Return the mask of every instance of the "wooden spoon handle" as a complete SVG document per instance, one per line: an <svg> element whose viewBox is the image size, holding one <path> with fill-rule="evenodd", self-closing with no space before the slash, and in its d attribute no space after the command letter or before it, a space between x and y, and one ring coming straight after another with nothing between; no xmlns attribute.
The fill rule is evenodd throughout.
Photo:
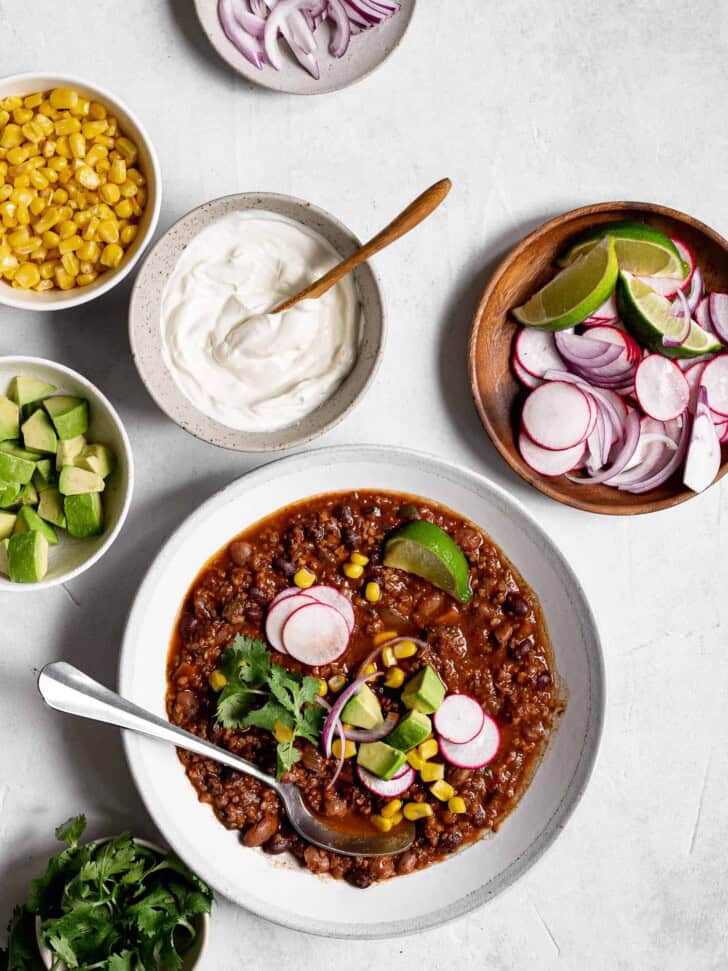
<svg viewBox="0 0 728 971"><path fill-rule="evenodd" d="M419 196L387 226L352 255L335 266L322 277L269 312L275 314L289 309L301 300L319 298L344 276L384 248L414 228L435 210L449 193L451 186L450 178L446 178L434 184Z"/></svg>

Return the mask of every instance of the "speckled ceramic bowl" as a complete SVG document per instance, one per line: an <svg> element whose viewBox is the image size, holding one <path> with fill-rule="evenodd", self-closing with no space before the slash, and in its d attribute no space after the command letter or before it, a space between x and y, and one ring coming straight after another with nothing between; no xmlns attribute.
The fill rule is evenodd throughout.
<svg viewBox="0 0 728 971"><path fill-rule="evenodd" d="M130 338L133 356L141 377L158 406L183 429L208 443L243 452L266 452L300 446L323 434L344 418L366 391L375 374L382 355L385 329L385 315L380 284L374 269L367 262L352 273L361 305L361 340L358 357L352 370L331 396L312 412L290 426L265 432L251 432L231 428L199 411L179 388L164 361L161 322L161 304L164 288L183 251L198 233L219 218L232 212L256 210L275 213L296 221L324 237L344 259L361 245L359 240L332 215L296 197L267 193L248 193L227 196L206 203L191 211L171 227L146 257L132 291L129 315Z"/></svg>

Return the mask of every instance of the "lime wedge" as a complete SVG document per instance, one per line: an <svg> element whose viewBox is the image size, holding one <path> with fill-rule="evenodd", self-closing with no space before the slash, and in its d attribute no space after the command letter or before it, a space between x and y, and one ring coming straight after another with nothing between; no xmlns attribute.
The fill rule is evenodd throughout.
<svg viewBox="0 0 728 971"><path fill-rule="evenodd" d="M644 223L624 221L599 225L580 236L558 263L563 266L569 266L576 260L593 249L607 235L614 237L618 261L620 269L637 275L667 277L684 279L689 271L672 240L662 232Z"/></svg>
<svg viewBox="0 0 728 971"><path fill-rule="evenodd" d="M390 535L385 544L384 566L401 569L419 576L433 584L463 603L467 603L472 596L469 579L469 566L461 549L447 533L437 526L426 521L416 520L403 525Z"/></svg>
<svg viewBox="0 0 728 971"><path fill-rule="evenodd" d="M666 347L663 343L663 336L672 337L679 335L683 319L672 315L673 306L667 298L651 289L645 281L621 272L617 290L617 305L621 316L628 329L637 340L652 351L674 359L694 357L720 351L721 345L714 336L693 322L687 340L678 347Z"/></svg>
<svg viewBox="0 0 728 971"><path fill-rule="evenodd" d="M619 271L614 242L611 237L605 237L580 258L558 274L525 304L513 310L513 315L521 324L553 331L575 326L595 311L607 299L614 289Z"/></svg>

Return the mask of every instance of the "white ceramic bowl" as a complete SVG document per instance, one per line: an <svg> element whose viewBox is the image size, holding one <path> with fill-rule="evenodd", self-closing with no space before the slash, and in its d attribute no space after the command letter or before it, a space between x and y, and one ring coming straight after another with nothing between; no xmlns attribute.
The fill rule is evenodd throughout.
<svg viewBox="0 0 728 971"><path fill-rule="evenodd" d="M210 914L200 914L195 917L196 933L194 947L183 956L182 971L192 971L201 963L207 943L210 920ZM35 921L36 939L40 956L45 967L50 971L53 967L53 956L51 951L41 944L40 937L42 922L40 917L36 917ZM158 845L141 838L134 838L134 843L152 850L163 856L168 852ZM108 842L115 837L106 837L94 842L102 844ZM55 971L66 971L66 964L55 965Z"/></svg>
<svg viewBox="0 0 728 971"><path fill-rule="evenodd" d="M5 393L13 377L20 374L33 377L56 386L58 391L86 398L89 403L90 420L87 441L107 444L113 450L118 465L108 479L102 495L106 527L100 536L86 539L76 539L59 530L59 544L50 548L48 573L42 582L35 583L14 583L0 574L0 593L33 593L68 581L84 572L100 559L112 544L122 527L127 515L133 491L133 460L130 442L120 418L113 406L97 387L76 371L52 361L34 357L9 356L0 358L0 393Z"/></svg>
<svg viewBox="0 0 728 971"><path fill-rule="evenodd" d="M154 822L181 858L217 891L257 914L294 929L329 936L355 938L389 937L431 928L462 915L497 895L527 870L559 835L583 792L593 766L601 732L604 704L604 677L600 643L593 616L577 577L535 519L502 489L478 475L423 454L390 448L358 446L319 450L277 461L236 481L196 510L161 550L143 582L129 618L120 661L120 694L165 718L165 670L168 647L180 606L192 582L206 560L240 531L280 507L321 492L357 489L379 489L406 492L436 500L479 524L505 552L539 596L550 631L557 667L568 697L567 709L522 801L496 834L427 869L360 890L340 881L315 876L295 864L241 847L236 833L224 829L208 805L201 803L173 749L127 732L123 739L133 776Z"/></svg>
<svg viewBox="0 0 728 971"><path fill-rule="evenodd" d="M75 76L34 73L26 73L0 78L0 99L12 95L26 95L59 87L72 87L85 97L103 103L118 119L120 127L137 145L139 152L139 165L147 181L147 202L136 238L118 268L101 274L92 284L63 291L57 289L40 292L18 290L0 280L0 303L12 307L42 311L62 310L81 305L108 291L127 276L150 241L157 226L161 205L161 174L157 155L148 134L137 117L125 103L107 90Z"/></svg>

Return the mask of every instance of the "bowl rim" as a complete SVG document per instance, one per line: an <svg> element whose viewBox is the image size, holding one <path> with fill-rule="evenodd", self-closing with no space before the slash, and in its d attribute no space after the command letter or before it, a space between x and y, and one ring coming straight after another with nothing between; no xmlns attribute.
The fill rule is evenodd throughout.
<svg viewBox="0 0 728 971"><path fill-rule="evenodd" d="M479 373L476 350L481 330L484 326L487 306L511 262L554 228L581 217L631 209L672 219L702 233L725 251L728 260L728 240L715 230L695 217L681 211L655 203L635 201L613 201L581 206L550 218L531 231L506 253L492 273L480 298L473 317L468 345L468 367L471 394L477 413L492 443L513 472L530 485L551 499L579 510L597 514L619 516L648 514L670 508L696 497L696 493L683 487L675 495L656 500L643 500L625 505L593 501L563 494L551 479L527 468L522 468L514 464L508 451L494 427L480 391ZM724 461L710 489L728 472L728 461ZM616 492L615 499L621 494Z"/></svg>
<svg viewBox="0 0 728 971"><path fill-rule="evenodd" d="M134 487L134 465L133 454L129 437L118 413L104 393L92 382L74 369L49 359L31 356L13 355L1 355L0 365L14 365L31 368L39 366L56 371L77 381L82 387L90 388L106 410L112 422L116 427L123 445L128 470L126 488L120 512L115 525L108 533L96 551L76 567L60 576L35 583L5 583L2 588L2 593L19 594L30 594L64 584L79 576L101 559L116 539L125 523L131 504Z"/></svg>
<svg viewBox="0 0 728 971"><path fill-rule="evenodd" d="M231 897L236 904L277 925L317 936L338 939L383 939L410 935L450 923L494 899L509 888L540 860L552 846L574 813L586 790L598 759L606 711L606 676L604 656L599 629L587 595L570 561L532 513L506 489L485 476L462 465L418 450L388 445L363 444L324 447L274 459L235 479L214 493L183 520L158 551L141 580L128 616L122 640L117 671L117 689L123 692L133 641L137 640L143 600L156 583L158 575L168 569L173 561L174 548L196 519L204 519L213 507L245 486L262 484L276 477L281 469L319 462L325 466L337 461L403 462L422 465L439 476L460 485L464 482L477 491L484 491L515 512L525 524L548 548L568 579L578 600L591 637L592 649L588 651L590 670L589 713L578 761L558 806L528 847L502 872L497 888L483 886L452 904L416 918L374 923L361 930L354 926L349 933L342 932L340 925L321 920L302 923L278 911L272 915L264 909ZM164 829L164 820L157 817L155 806L146 790L134 748L136 735L122 732L122 742L129 770L138 793L151 819L180 858L186 858Z"/></svg>
<svg viewBox="0 0 728 971"><path fill-rule="evenodd" d="M140 134L151 163L151 172L145 174L148 179L151 174L154 190L154 200L147 229L140 239L132 256L122 262L121 266L109 274L107 279L97 287L85 293L81 292L72 296L40 302L16 297L14 288L0 286L0 304L13 308L42 312L63 310L77 307L89 302L106 293L123 280L136 265L157 229L161 209L162 195L161 168L155 147L146 129L135 112L120 98L107 89L75 74L45 72L24 72L0 77L0 87L9 84L37 83L41 85L61 80L65 83L97 93L99 99L119 108L131 119Z"/></svg>
<svg viewBox="0 0 728 971"><path fill-rule="evenodd" d="M322 425L311 431L301 432L289 441L281 444L247 444L243 446L234 444L228 439L223 440L216 434L212 437L207 437L194 427L183 424L149 381L138 361L138 350L141 346L136 319L145 267L171 235L185 221L201 210L219 206L232 200L250 202L261 200L265 205L258 207L262 213L268 211L267 204L291 205L311 213L323 221L328 222L349 239L353 246L360 247L362 243L358 236L333 214L311 202L290 194L261 191L248 191L220 196L203 202L189 210L172 223L148 251L131 289L128 307L128 330L132 357L145 388L162 412L181 429L206 444L245 454L262 454L279 452L303 446L330 431L346 418L362 401L377 376L384 356L388 331L388 319L385 297L380 276L370 259L360 267L370 273L380 308L380 335L369 371L359 391L349 404ZM238 436L247 436L249 432L229 428L198 409L179 391L181 401L189 415L198 415ZM197 229L191 234L185 233L183 248L203 230L204 226ZM356 366L356 361L354 367L326 401L338 394ZM264 433L274 437L291 425ZM254 211L254 206L247 207L235 211ZM309 419L316 413L315 409L301 420ZM160 285L163 291L169 276ZM167 371L163 358L159 364Z"/></svg>

